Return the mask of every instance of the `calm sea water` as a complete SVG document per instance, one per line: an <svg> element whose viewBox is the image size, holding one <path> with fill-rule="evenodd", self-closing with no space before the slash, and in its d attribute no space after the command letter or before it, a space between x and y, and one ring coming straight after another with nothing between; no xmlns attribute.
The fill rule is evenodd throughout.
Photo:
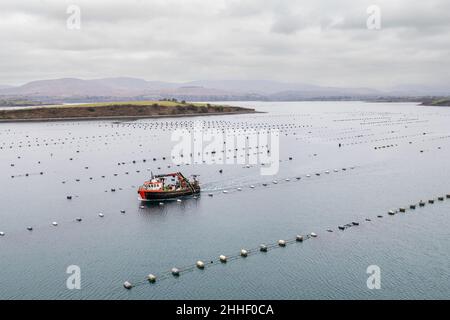
<svg viewBox="0 0 450 320"><path fill-rule="evenodd" d="M161 119L114 123L109 121L0 124L0 230L6 234L0 238L0 299L386 299L450 299L450 239L450 199L391 216L387 211L450 193L450 108L425 107L410 103L318 102L234 102L229 104L254 107L267 113L243 115ZM205 127L216 127L243 135L252 128L280 129L280 161L276 176L261 176L260 165L203 164L175 166L169 158L173 145L169 137L175 128L190 125L196 120L205 121ZM166 173L180 169L185 175L198 173L205 193L199 198L167 203L163 206L146 204L143 209L137 198L136 187L149 177L150 173ZM319 237L221 264L217 260L220 254L236 256L243 247L249 249L313 232ZM151 284L144 282L149 272L159 277L174 267L193 266L198 259L208 263L206 270L197 269ZM66 268L75 264L81 269L81 290L68 290ZM366 268L375 264L381 269L381 290L368 290ZM337 226L357 220L361 224L339 232ZM124 280L139 285L128 291L122 287Z"/></svg>

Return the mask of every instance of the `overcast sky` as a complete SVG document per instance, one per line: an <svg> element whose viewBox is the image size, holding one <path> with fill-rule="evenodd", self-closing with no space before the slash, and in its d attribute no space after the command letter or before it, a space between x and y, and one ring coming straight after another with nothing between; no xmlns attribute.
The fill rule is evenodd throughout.
<svg viewBox="0 0 450 320"><path fill-rule="evenodd" d="M177 81L231 79L263 79L326 85L383 88L403 84L422 84L447 86L450 82L450 0L411 1L407 0L309 0L119 0L0 0L0 84L21 84L33 80L65 77L92 78L123 76L140 77L148 80ZM81 30L67 29L67 7L72 4L78 5L81 10ZM366 11L370 5L378 5L381 10L381 30L368 30L366 23L369 16Z"/></svg>

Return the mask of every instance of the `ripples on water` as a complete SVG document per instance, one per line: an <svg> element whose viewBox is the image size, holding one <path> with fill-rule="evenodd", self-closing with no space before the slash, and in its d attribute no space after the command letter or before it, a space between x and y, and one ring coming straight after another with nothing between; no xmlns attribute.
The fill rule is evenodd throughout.
<svg viewBox="0 0 450 320"><path fill-rule="evenodd" d="M1 194L0 230L6 233L0 240L0 298L136 299L292 299L449 298L449 282L443 280L449 272L449 200L393 216L386 215L389 210L450 193L450 109L418 106L410 103L394 104L375 104L359 102L239 102L234 104L253 107L268 113L233 116L199 117L208 126L239 129L240 135L250 128L281 129L280 170L276 176L260 176L259 166L229 165L183 165L178 168L170 160L171 147L170 134L175 126L190 125L195 119L173 118L114 123L109 121L0 124L0 156ZM213 190L213 198L204 193L199 199L185 199L182 203L172 202L162 206L147 204L141 210L135 189L153 172L169 172L179 170L186 174L199 174L204 190ZM203 270L198 270L151 285L145 284L128 291L121 286L125 280L135 283L144 280L148 273L159 275L173 267L192 265L198 260L211 261L221 254L236 255L241 250L315 231L317 238ZM79 264L82 275L82 290L66 290L66 267ZM382 290L368 290L366 268L374 264L380 266L382 274ZM359 225L340 232L336 226L358 220ZM26 231L26 226L33 226L33 232ZM76 217L83 217L83 222L75 222ZM52 220L59 223L58 227L51 226Z"/></svg>

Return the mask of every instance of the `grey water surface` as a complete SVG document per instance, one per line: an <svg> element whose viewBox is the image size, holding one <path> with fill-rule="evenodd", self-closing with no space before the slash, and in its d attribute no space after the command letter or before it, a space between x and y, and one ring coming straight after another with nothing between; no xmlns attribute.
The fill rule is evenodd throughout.
<svg viewBox="0 0 450 320"><path fill-rule="evenodd" d="M234 105L249 106L266 113L182 118L153 119L119 122L106 121L11 123L0 124L0 233L0 299L450 299L450 198L440 202L436 197L450 195L450 108L418 106L414 103L314 102L225 102ZM171 141L171 133L178 128L189 128L197 120L206 128L216 128L243 136L251 130L279 130L279 169L275 176L261 176L261 164L196 164L175 166L170 157L176 142ZM159 205L139 202L136 188L153 173L165 173L179 171L186 175L198 174L204 192L198 199L188 198ZM294 239L297 234L306 235L314 232L319 236L261 253L252 251L247 258L237 257L242 248L255 249L262 243L275 244L280 239ZM382 288L370 290L367 286L367 268L372 265L380 266ZM81 289L69 290L66 285L69 265L79 266L81 271ZM388 212L420 202L427 201L425 206L390 216ZM189 269L176 279L167 272L173 267ZM220 254L237 258L223 265L217 260ZM145 281L150 272L159 278L153 285ZM207 266L203 271L195 268L196 260L203 260ZM336 227L352 222L360 224L341 231ZM137 285L129 291L122 286L125 280Z"/></svg>

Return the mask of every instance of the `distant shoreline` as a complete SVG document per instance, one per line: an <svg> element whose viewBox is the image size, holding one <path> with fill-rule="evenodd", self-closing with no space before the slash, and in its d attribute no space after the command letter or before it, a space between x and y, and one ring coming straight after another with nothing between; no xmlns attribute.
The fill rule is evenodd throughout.
<svg viewBox="0 0 450 320"><path fill-rule="evenodd" d="M74 121L90 121L113 120L137 120L142 119L165 118L192 117L203 116L210 116L227 115L240 114L265 113L258 111L248 111L221 112L200 113L194 114L159 115L147 116L120 116L98 117L84 117L62 118L47 118L25 119L0 119L0 123L11 123L18 122L22 123L31 122L51 122Z"/></svg>
<svg viewBox="0 0 450 320"><path fill-rule="evenodd" d="M184 101L180 102L176 101L150 101L128 102L110 102L90 104L68 105L7 110L0 110L0 123L11 122L38 122L61 121L117 120L130 120L154 118L191 117L195 116L222 115L256 113L255 109L223 105L215 105L207 103L188 103Z"/></svg>

